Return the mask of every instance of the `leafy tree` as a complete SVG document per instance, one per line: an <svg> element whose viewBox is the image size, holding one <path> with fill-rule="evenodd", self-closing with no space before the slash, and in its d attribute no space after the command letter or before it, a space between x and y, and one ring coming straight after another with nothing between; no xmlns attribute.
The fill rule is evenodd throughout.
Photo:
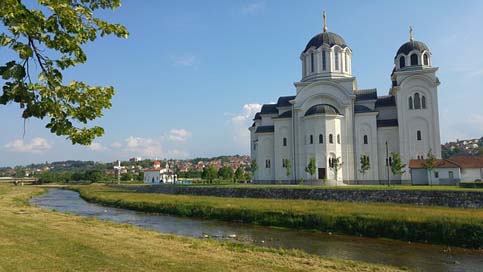
<svg viewBox="0 0 483 272"><path fill-rule="evenodd" d="M85 174L78 172L74 172L71 177L73 181L80 181L85 179Z"/></svg>
<svg viewBox="0 0 483 272"><path fill-rule="evenodd" d="M232 179L234 174L232 168L227 166L222 166L218 171L218 176L223 179L228 180L228 179Z"/></svg>
<svg viewBox="0 0 483 272"><path fill-rule="evenodd" d="M98 182L102 180L104 176L102 172L99 170L88 170L87 172L86 170L85 176L86 180L93 182Z"/></svg>
<svg viewBox="0 0 483 272"><path fill-rule="evenodd" d="M82 46L90 41L94 41L99 36L112 35L127 38L129 33L122 25L110 23L94 16L94 11L106 9L114 9L120 6L120 0L68 0L63 1L47 0L38 1L39 9L27 7L22 0L2 0L0 4L0 19L4 26L5 32L0 34L0 46L10 48L17 56L0 67L0 74L3 80L3 93L0 97L0 104L17 103L22 110L22 117L26 119L32 117L42 119L46 117L50 119L46 126L53 134L66 136L74 144L88 145L97 137L103 135L104 131L100 126L86 127L87 122L102 116L102 110L106 109L111 107L111 99L114 94L114 87L107 87L91 86L83 82L74 80L68 83L63 81L63 72L67 69L86 62L87 58Z"/></svg>
<svg viewBox="0 0 483 272"><path fill-rule="evenodd" d="M432 173L436 165L436 158L432 152L431 148L427 153L427 157L423 163L423 166L427 171L429 175L430 181L429 179L430 185L431 187L432 185Z"/></svg>
<svg viewBox="0 0 483 272"><path fill-rule="evenodd" d="M258 167L257 162L256 160L252 160L251 162L251 166L250 169L251 167L251 172L254 173L255 173L256 170L257 172Z"/></svg>
<svg viewBox="0 0 483 272"><path fill-rule="evenodd" d="M218 173L216 169L213 165L211 165L209 166L204 168L203 171L202 178L209 181L210 185L212 183L214 179L218 176Z"/></svg>
<svg viewBox="0 0 483 272"><path fill-rule="evenodd" d="M283 166L286 170L286 175L288 178L291 174L291 167L292 169L291 161L288 159L283 159Z"/></svg>
<svg viewBox="0 0 483 272"><path fill-rule="evenodd" d="M244 172L242 168L240 167L238 167L235 172L234 175L234 182L236 182L242 180L243 180L244 176Z"/></svg>
<svg viewBox="0 0 483 272"><path fill-rule="evenodd" d="M25 169L24 169L20 167L16 167L15 170L15 177L18 178L24 178L26 176L26 172Z"/></svg>
<svg viewBox="0 0 483 272"><path fill-rule="evenodd" d="M309 159L309 162L306 168L305 169L306 172L310 174L311 177L313 177L316 171L316 161L314 157L313 157Z"/></svg>
<svg viewBox="0 0 483 272"><path fill-rule="evenodd" d="M337 186L338 175L339 171L342 167L343 164L341 158L339 157L333 159L332 164L334 172L336 183Z"/></svg>
<svg viewBox="0 0 483 272"><path fill-rule="evenodd" d="M405 173L405 170L406 164L403 164L399 153L395 152L394 152L392 153L391 154L392 160L392 164L390 165L392 174L394 175L398 175L399 176ZM388 185L390 185L389 183Z"/></svg>
<svg viewBox="0 0 483 272"><path fill-rule="evenodd" d="M365 174L370 168L370 161L369 156L365 155L362 155L360 159L361 168L360 168L359 172L362 173L364 180Z"/></svg>
<svg viewBox="0 0 483 272"><path fill-rule="evenodd" d="M123 181L129 181L134 180L134 176L132 172L126 172L128 173L124 173L122 174L120 179Z"/></svg>

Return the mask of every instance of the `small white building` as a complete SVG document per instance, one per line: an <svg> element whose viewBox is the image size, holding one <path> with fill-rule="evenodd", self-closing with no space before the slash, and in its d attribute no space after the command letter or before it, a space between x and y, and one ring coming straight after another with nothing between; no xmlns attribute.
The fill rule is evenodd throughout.
<svg viewBox="0 0 483 272"><path fill-rule="evenodd" d="M413 185L454 185L460 182L464 182L483 181L483 157L460 156L456 156L448 159L440 159L436 160L435 167L430 173L424 167L425 160L411 160L409 166Z"/></svg>
<svg viewBox="0 0 483 272"><path fill-rule="evenodd" d="M174 172L174 171L169 168L169 163L168 165L167 163L165 168L161 168L161 165L159 161L154 161L153 164L153 168L147 169L144 170L144 183L148 184L152 184L175 183L177 180L177 176Z"/></svg>

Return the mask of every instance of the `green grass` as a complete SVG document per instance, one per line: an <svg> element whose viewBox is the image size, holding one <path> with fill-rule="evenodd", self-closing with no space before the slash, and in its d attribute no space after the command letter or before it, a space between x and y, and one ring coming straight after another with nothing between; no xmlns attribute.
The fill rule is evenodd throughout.
<svg viewBox="0 0 483 272"><path fill-rule="evenodd" d="M473 248L483 248L483 209L457 209L441 207L418 206L391 204L332 202L324 201L235 198L137 193L125 190L101 186L79 186L72 189L78 190L83 198L89 201L97 202L112 206L142 211L232 221L282 227L327 231L372 237L379 237Z"/></svg>
<svg viewBox="0 0 483 272"><path fill-rule="evenodd" d="M7 185L0 185L0 271L207 271L396 271L396 268L334 259L328 259L291 250L279 250L206 240L200 240L158 233L132 226L113 223L62 213L45 211L28 205L27 201L31 196L43 193L42 189L30 186L18 187Z"/></svg>

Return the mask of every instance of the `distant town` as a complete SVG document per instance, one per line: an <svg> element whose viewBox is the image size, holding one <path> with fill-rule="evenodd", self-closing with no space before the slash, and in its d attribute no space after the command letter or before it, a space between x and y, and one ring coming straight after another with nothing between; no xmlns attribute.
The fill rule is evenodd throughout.
<svg viewBox="0 0 483 272"><path fill-rule="evenodd" d="M117 179L117 173L114 167L118 162L105 162L85 161L67 160L69 161L48 162L12 167L0 167L0 177L32 177L43 179L48 182L61 182L90 180L91 181L100 181L113 180ZM209 158L199 158L180 160L166 159L159 160L162 168L168 167L181 179L198 179L203 178L203 172L210 167L214 168L219 174L219 178L226 179L231 179L234 173L239 168L243 173L243 179L249 180L251 176L250 157L247 155L228 155ZM474 139L458 140L453 142L449 142L442 145L442 155L444 159L454 156L460 155L483 156L483 137ZM142 181L145 170L151 168L156 159L152 158L133 157L121 161L120 178L123 181Z"/></svg>
<svg viewBox="0 0 483 272"><path fill-rule="evenodd" d="M140 157L133 157L120 163L123 167L120 171L120 178L124 181L142 181L144 170L152 167L154 161L159 161L162 167L168 167L174 171L179 178L201 178L205 169L212 168L216 169L224 179L229 179L237 169L243 171L245 179L249 179L250 169L250 157L246 155L233 155L229 156L221 156L209 158L199 158L184 160L165 159L161 160L151 159L147 159ZM67 160L69 161L49 162L12 167L0 167L0 177L35 177L50 182L63 182L88 180L92 181L115 180L117 173L114 167L118 162L105 162L83 161Z"/></svg>

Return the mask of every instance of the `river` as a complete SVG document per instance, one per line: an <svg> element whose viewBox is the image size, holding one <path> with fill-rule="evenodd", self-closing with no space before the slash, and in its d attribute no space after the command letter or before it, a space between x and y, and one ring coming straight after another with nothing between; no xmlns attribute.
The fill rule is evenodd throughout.
<svg viewBox="0 0 483 272"><path fill-rule="evenodd" d="M483 252L479 251L416 243L411 243L392 240L367 238L316 232L280 229L246 224L233 223L211 220L206 220L145 213L123 209L113 208L87 202L81 198L77 192L58 189L49 189L48 193L31 199L30 204L45 209L91 217L95 217L103 220L133 225L161 232L204 239L208 238L222 240L228 240L270 247L290 249L298 249L312 254L371 263L378 263L401 267L406 267L412 270L429 271L483 271Z"/></svg>

